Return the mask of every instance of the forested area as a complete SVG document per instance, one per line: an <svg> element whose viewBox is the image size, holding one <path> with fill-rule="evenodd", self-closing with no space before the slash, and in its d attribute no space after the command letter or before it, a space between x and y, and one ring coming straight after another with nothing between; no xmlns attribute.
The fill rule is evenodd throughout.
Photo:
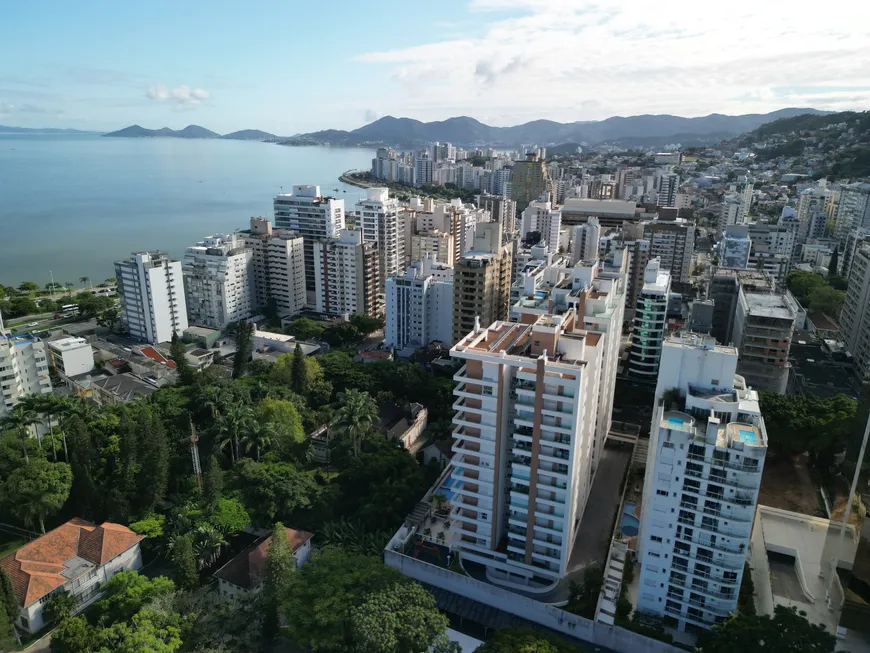
<svg viewBox="0 0 870 653"><path fill-rule="evenodd" d="M0 520L41 532L74 517L125 524L148 538L143 542L146 558L163 557L172 570L173 581L138 579L107 584L106 591L135 596L135 607L94 620L90 614L62 619L57 651L180 651L267 650L276 628L262 642L253 616L279 607L283 614L299 614L298 596L315 612L305 624L290 622L290 635L315 650L426 651L447 625L430 596L382 564L379 556L386 543L441 470L422 466L399 444L385 439L375 431L381 406L407 409L409 402L424 402L435 425L450 419L452 380L431 375L414 364L388 361L366 364L352 362L355 351L334 350L318 358L305 358L300 351L280 356L276 364L252 361L229 380L216 367L195 374L181 362L178 385L160 388L151 397L127 404L99 407L83 401L50 395L27 397L0 425ZM238 534L249 527L271 530L277 522L314 533L316 544L323 548L301 572L282 574L295 588L260 592L253 603L227 606L202 590L217 566L225 562ZM329 465L315 464L308 433L329 423ZM335 641L320 641L306 629L328 612L342 627L324 627ZM344 584L361 583L357 601L348 586L336 597L325 583L331 577ZM385 626L386 613L395 614L397 609L418 611L424 623L400 618ZM200 481L193 472L190 437L195 436L203 470ZM220 648L236 638L247 641L242 647ZM303 584L308 575L322 574L307 590ZM213 625L212 640L201 640ZM388 638L385 627L397 631Z"/></svg>

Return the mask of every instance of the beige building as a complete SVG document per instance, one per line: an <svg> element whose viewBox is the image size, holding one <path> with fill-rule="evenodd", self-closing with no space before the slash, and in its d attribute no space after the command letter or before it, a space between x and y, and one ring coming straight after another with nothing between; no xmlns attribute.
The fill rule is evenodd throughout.
<svg viewBox="0 0 870 653"><path fill-rule="evenodd" d="M375 243L364 243L362 231L342 229L339 238L319 240L314 245L315 297L315 310L321 313L336 315L366 314L372 316L381 315L383 311L379 293L380 283L380 268L378 252Z"/></svg>
<svg viewBox="0 0 870 653"><path fill-rule="evenodd" d="M866 377L870 371L870 245L859 245L852 259L847 290L840 318L840 331L847 349L854 357L859 376Z"/></svg>
<svg viewBox="0 0 870 653"><path fill-rule="evenodd" d="M273 229L272 223L265 218L251 217L249 230L241 232L245 247L252 252L252 272L254 281L255 307L266 307L273 303L278 316L295 315L304 309L306 301L304 243L302 236L294 232L282 229Z"/></svg>
<svg viewBox="0 0 870 653"><path fill-rule="evenodd" d="M430 259L434 262L447 265L455 265L456 256L455 237L450 233L435 229L431 231L418 232L412 235L410 249L412 262L423 260L428 253Z"/></svg>
<svg viewBox="0 0 870 653"><path fill-rule="evenodd" d="M476 227L472 250L463 256L454 267L453 326L453 340L458 341L473 329L477 318L481 324L488 324L500 320L506 320L508 316L512 267L512 245L501 245L502 235L501 225L497 223L484 223Z"/></svg>
<svg viewBox="0 0 870 653"><path fill-rule="evenodd" d="M610 422L624 303L624 270L605 275L596 262L571 268L571 275L541 304L519 305L521 323L495 322L486 328L476 327L451 349L451 356L465 364L456 376L452 483L454 484L452 542L463 560L485 565L489 580L538 589L564 578L595 474L596 465Z"/></svg>

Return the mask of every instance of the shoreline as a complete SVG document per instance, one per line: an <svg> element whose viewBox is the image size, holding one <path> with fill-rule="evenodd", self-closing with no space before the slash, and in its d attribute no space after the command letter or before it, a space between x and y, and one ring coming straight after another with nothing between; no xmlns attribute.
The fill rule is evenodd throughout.
<svg viewBox="0 0 870 653"><path fill-rule="evenodd" d="M375 186L366 182L361 181L349 176L349 174L355 172L359 172L354 170L348 170L341 174L338 179L342 183L361 188L370 188Z"/></svg>

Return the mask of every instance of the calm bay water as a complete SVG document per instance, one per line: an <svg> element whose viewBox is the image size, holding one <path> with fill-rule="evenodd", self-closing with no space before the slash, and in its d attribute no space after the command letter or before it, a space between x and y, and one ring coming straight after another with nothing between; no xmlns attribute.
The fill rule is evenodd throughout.
<svg viewBox="0 0 870 653"><path fill-rule="evenodd" d="M56 282L78 282L79 277L88 276L96 283L114 275L113 262L135 250L160 249L181 257L186 247L207 235L247 228L250 216L273 217L272 200L278 192L290 192L293 184L320 184L321 191L345 199L345 208L350 210L364 191L337 181L340 174L349 169L369 168L374 151L354 148L288 147L250 141L106 138L89 135L0 135L0 284L15 285L27 279L44 285L52 272Z"/></svg>

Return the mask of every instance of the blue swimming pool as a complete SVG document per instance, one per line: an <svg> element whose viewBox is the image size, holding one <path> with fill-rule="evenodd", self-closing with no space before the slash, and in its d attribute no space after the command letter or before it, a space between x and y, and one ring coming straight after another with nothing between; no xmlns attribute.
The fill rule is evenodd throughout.
<svg viewBox="0 0 870 653"><path fill-rule="evenodd" d="M740 439L747 443L752 445L756 445L758 441L756 433L752 430L746 429L739 429Z"/></svg>
<svg viewBox="0 0 870 653"><path fill-rule="evenodd" d="M668 422L671 423L675 424L679 424L681 425L685 423L685 420L683 418L670 416L672 417L668 417Z"/></svg>
<svg viewBox="0 0 870 653"><path fill-rule="evenodd" d="M632 537L637 535L639 531L639 519L633 514L636 507L636 504L626 503L622 515L620 528L624 537L625 536Z"/></svg>
<svg viewBox="0 0 870 653"><path fill-rule="evenodd" d="M444 481L435 493L444 495L448 501L452 500L454 494L454 490L459 488L462 483L462 478L454 478L453 473L451 473Z"/></svg>

